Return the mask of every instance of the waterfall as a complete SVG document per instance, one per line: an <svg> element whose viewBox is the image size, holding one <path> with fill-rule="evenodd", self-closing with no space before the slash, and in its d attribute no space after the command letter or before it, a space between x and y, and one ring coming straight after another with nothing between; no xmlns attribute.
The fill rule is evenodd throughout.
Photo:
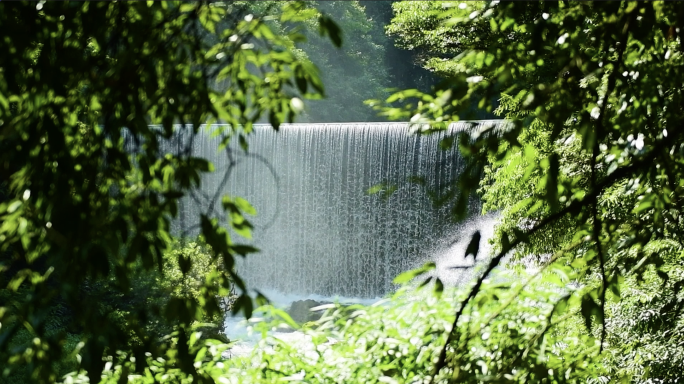
<svg viewBox="0 0 684 384"><path fill-rule="evenodd" d="M193 155L209 159L214 164L215 172L203 176L201 190L192 198L183 198L180 209L180 218L175 225L187 229L197 225L200 210L206 210L216 192L245 198L257 209L257 215L249 220L255 225L252 242L233 234L233 241L253 244L262 251L238 263L237 270L251 288L274 290L290 294L337 295L351 297L378 297L391 291L393 278L403 271L419 266L447 241L454 227L447 219L446 208L436 208L426 192L454 180L462 169L463 163L456 149L441 150L438 143L444 136L472 126L474 122L453 124L447 133L421 135L411 134L407 123L359 123L299 124L283 125L277 133L269 126L256 126L248 138L249 150L245 153L234 143L222 151L217 151L220 139L202 131L192 142ZM368 188L382 184L397 187L393 193L368 195ZM408 180L415 176L423 177L424 186ZM483 121L474 123L478 125L499 123ZM220 211L220 197L215 207Z"/></svg>

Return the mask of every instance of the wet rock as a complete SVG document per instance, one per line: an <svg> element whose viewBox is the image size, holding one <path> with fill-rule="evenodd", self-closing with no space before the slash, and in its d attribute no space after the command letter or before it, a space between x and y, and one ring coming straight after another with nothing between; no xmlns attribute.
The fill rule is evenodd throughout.
<svg viewBox="0 0 684 384"><path fill-rule="evenodd" d="M318 302L310 299L300 300L293 302L287 312L294 321L300 324L304 323L318 320L322 315L324 311L319 311L313 312L309 309L329 303L322 302Z"/></svg>

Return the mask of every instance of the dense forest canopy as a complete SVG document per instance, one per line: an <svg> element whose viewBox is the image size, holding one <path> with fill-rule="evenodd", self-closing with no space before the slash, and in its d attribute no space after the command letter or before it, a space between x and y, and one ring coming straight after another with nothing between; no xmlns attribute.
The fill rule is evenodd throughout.
<svg viewBox="0 0 684 384"><path fill-rule="evenodd" d="M325 37L319 35L315 20L306 23L300 31L304 39L296 38L290 41L300 59L310 61L319 68L322 80L326 86L326 99L306 101L306 106L298 121L303 122L353 122L387 120L358 100L387 98L392 90L414 88L428 91L436 80L430 71L420 70L420 64L411 51L395 47L392 38L386 35L384 29L393 16L392 1L308 1L307 6L327 15L338 23L344 43L341 48L334 47ZM287 23L281 23L270 17L279 12L281 1L259 1L255 2L233 2L247 8L258 17L271 20L267 22L277 33L285 34L293 27Z"/></svg>
<svg viewBox="0 0 684 384"><path fill-rule="evenodd" d="M550 382L679 382L684 371L684 251L681 240L684 151L682 94L684 6L675 2L519 2L375 1L151 2L0 2L0 223L0 382L277 382ZM430 289L401 288L388 304L332 306L319 321L298 325L284 311L266 306L258 314L275 322L254 322L263 333L281 322L305 334L312 345L306 348L266 337L251 355L227 358L228 343L219 328L228 310L250 316L264 297L251 298L234 267L235 259L259 251L238 239L251 236L253 207L239 196L221 196L227 222L209 210L202 215L200 239L175 238L169 227L183 198L214 166L180 146L176 153L161 153L161 144L179 135L198 136L201 123L224 122L213 130L225 152L232 151L231 141L248 150L247 138L256 122L323 121L410 120L420 135L442 130L453 121L495 116L509 121L495 129L447 135L440 145L446 149L457 146L468 164L447 200L455 219L466 217L469 198L480 197L484 212L500 212L491 258L478 250L478 233L466 249L466 257L485 261L470 284L450 288L434 277L423 277L435 264L397 276L398 285L415 280Z"/></svg>
<svg viewBox="0 0 684 384"><path fill-rule="evenodd" d="M682 348L673 341L682 336L682 246L680 238L681 139L681 25L683 10L679 4L660 2L647 3L625 2L501 3L495 2L402 2L395 5L396 16L388 30L397 35L402 46L421 50L424 64L448 79L434 96L404 92L392 98L418 98L415 110L386 109L385 113L419 123L446 121L467 117L474 99L482 109L492 110L512 123L505 132L479 132L469 138L460 137L461 152L471 157L473 171L486 175L480 185L485 211L498 210L503 214L497 237L498 254L491 266L511 251L516 259L533 257L541 268L556 270L554 279L579 284L576 292L560 296L547 316L550 322L575 307L585 319L587 329L595 334L608 377L625 377L631 380L678 380L682 371ZM467 171L462 178L461 189L475 189ZM480 279L464 304L477 300ZM450 337L455 340L463 336L453 331Z"/></svg>

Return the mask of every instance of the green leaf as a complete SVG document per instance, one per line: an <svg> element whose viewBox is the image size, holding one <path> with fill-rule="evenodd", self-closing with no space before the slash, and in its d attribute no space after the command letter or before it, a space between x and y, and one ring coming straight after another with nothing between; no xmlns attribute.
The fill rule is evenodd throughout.
<svg viewBox="0 0 684 384"><path fill-rule="evenodd" d="M238 137L240 146L243 151L247 152L249 147L248 143L244 135L240 134Z"/></svg>
<svg viewBox="0 0 684 384"><path fill-rule="evenodd" d="M233 306L232 313L234 315L241 311L244 313L245 318L251 318L253 311L253 304L251 298L245 294L241 294L236 300Z"/></svg>
<svg viewBox="0 0 684 384"><path fill-rule="evenodd" d="M333 43L338 48L342 46L342 31L338 25L328 16L322 13L319 18L319 32L321 36L328 35Z"/></svg>
<svg viewBox="0 0 684 384"><path fill-rule="evenodd" d="M240 244L236 244L231 246L231 249L236 253L242 256L246 256L250 253L258 253L259 249L255 247L248 245Z"/></svg>
<svg viewBox="0 0 684 384"><path fill-rule="evenodd" d="M295 67L295 81L298 89L302 95L306 94L307 90L308 82L306 77L306 73L301 65L299 65Z"/></svg>
<svg viewBox="0 0 684 384"><path fill-rule="evenodd" d="M20 200L16 200L9 204L9 205L6 212L9 214L13 213L19 209L20 206L21 208L22 203Z"/></svg>
<svg viewBox="0 0 684 384"><path fill-rule="evenodd" d="M592 297L593 291L589 291L582 296L581 303L581 313L584 318L587 331L592 332L592 326L594 319L600 323L603 317L603 313L600 307L594 300Z"/></svg>
<svg viewBox="0 0 684 384"><path fill-rule="evenodd" d="M234 202L238 209L242 212L249 215L256 215L257 213L256 209L245 199L241 197L235 197Z"/></svg>
<svg viewBox="0 0 684 384"><path fill-rule="evenodd" d="M663 284L665 284L670 280L669 276L666 272L661 269L658 269L656 272L659 277L663 280Z"/></svg>
<svg viewBox="0 0 684 384"><path fill-rule="evenodd" d="M557 153L553 153L548 158L549 162L547 178L546 185L546 199L552 211L557 211L559 206L558 201L558 187L559 165L559 157Z"/></svg>
<svg viewBox="0 0 684 384"><path fill-rule="evenodd" d="M552 312L553 317L554 316L561 316L565 313L566 313L569 307L568 304L570 297L571 296L568 295L564 296L560 299L554 304L554 308Z"/></svg>
<svg viewBox="0 0 684 384"><path fill-rule="evenodd" d="M371 195L376 194L380 192L384 189L384 185L382 184L378 184L371 187L367 190L367 194Z"/></svg>
<svg viewBox="0 0 684 384"><path fill-rule="evenodd" d="M607 284L607 289L610 289L612 293L616 298L621 298L620 285L624 283L624 277L618 272L620 271L617 271L608 279Z"/></svg>
<svg viewBox="0 0 684 384"><path fill-rule="evenodd" d="M243 221L238 223L238 222L233 221L231 222L231 226L235 232L237 234L247 239L252 239L252 231L253 227L251 223L250 224L247 220L243 220Z"/></svg>
<svg viewBox="0 0 684 384"><path fill-rule="evenodd" d="M178 263L181 271L183 275L187 275L187 274L190 270L192 267L192 260L190 257L181 254L178 258Z"/></svg>
<svg viewBox="0 0 684 384"><path fill-rule="evenodd" d="M404 272L398 275L393 281L396 284L403 284L407 283L415 278L424 274L436 268L436 264L433 262L426 262L422 267L412 270Z"/></svg>
<svg viewBox="0 0 684 384"><path fill-rule="evenodd" d="M439 278L435 278L435 286L434 290L438 297L441 296L444 290L444 285L440 279Z"/></svg>
<svg viewBox="0 0 684 384"><path fill-rule="evenodd" d="M470 241L466 249L465 254L465 258L466 258L470 255L472 255L474 260L476 260L479 250L481 235L479 231L476 231L472 236Z"/></svg>

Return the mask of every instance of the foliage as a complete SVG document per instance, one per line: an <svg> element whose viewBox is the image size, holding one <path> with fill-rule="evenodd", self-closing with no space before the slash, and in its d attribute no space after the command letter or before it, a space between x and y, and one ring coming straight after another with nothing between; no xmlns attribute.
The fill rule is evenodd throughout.
<svg viewBox="0 0 684 384"><path fill-rule="evenodd" d="M174 240L163 254L163 274L141 269L132 279L132 293L128 297L129 303L124 307L120 305L124 298L111 300L112 306L119 306L107 310L111 317L115 316L122 320L121 326L126 327L126 318L132 316L132 311L157 304L163 306L174 300L191 301L201 306L207 291L206 285L214 285L218 290L217 281L205 282L205 279L223 268L222 263L211 256L211 250L201 239L195 241L182 241ZM203 324L201 329L206 335L211 334L213 338L226 342L229 341L223 333L223 327L226 315L230 312L232 303L237 298L232 294L219 298L220 312L210 314L204 313L196 317L192 324L195 328ZM163 316L153 314L148 321L148 331L160 339L173 333L175 324ZM135 339L135 335L130 335L131 339Z"/></svg>
<svg viewBox="0 0 684 384"><path fill-rule="evenodd" d="M164 280L158 277L155 286L170 290L172 297L191 297L199 302L203 296L202 290L203 284L203 279L211 272L222 267L220 263L212 259L210 250L200 238L197 242L188 242L184 244L173 244L170 250L164 253ZM219 327L223 325L223 317L213 319ZM228 301L225 309L230 310L230 301ZM230 295L224 298L230 300ZM203 319L207 322L212 319Z"/></svg>
<svg viewBox="0 0 684 384"><path fill-rule="evenodd" d="M397 0L362 0L358 2L365 8L366 13L373 22L375 27L373 34L381 35L382 34L386 35L385 39L380 40L383 44L385 52L384 60L374 59L374 65L380 65L386 68L389 72L391 80L392 89L416 89L427 90L436 83L436 77L429 71L421 70L421 65L416 60L413 52L397 46L395 39L386 33L386 29L391 23L393 16L393 4L397 3Z"/></svg>
<svg viewBox="0 0 684 384"><path fill-rule="evenodd" d="M450 57L457 56L474 40L480 37L477 33L471 33L459 28L454 28L441 22L444 11L447 7L456 7L453 9L461 15L467 15L475 9L481 9L485 2L480 1L463 3L457 7L451 2L440 1L424 2L401 1L393 4L394 17L386 28L389 35L394 37L397 45L406 49L415 51L419 61L429 69L439 71L438 66L443 66L442 62L447 62ZM466 70L456 62L456 65L461 69L457 72Z"/></svg>
<svg viewBox="0 0 684 384"><path fill-rule="evenodd" d="M369 19L363 7L356 1L317 1L312 3L317 9L338 21L345 40L343 47L338 50L326 43L311 28L307 34L307 43L300 46L315 65L320 68L328 97L324 100L310 102L310 108L308 112L308 121L336 121L340 122L361 121L374 121L378 118L371 108L363 104L363 100L374 98L384 98L390 94L386 90L394 85L390 82L390 74L387 67L381 64L385 54L385 43L387 39L382 32L381 27Z"/></svg>
<svg viewBox="0 0 684 384"><path fill-rule="evenodd" d="M305 122L332 122L373 121L379 119L372 109L364 105L361 101L372 98L384 98L388 96L387 89L393 86L391 80L391 70L384 61L386 47L389 43L388 38L384 36L381 24L372 21L364 8L358 1L307 1L313 15L319 13L338 21L345 43L341 48L332 47L325 37L319 35L319 26L314 17L292 36L291 44L301 60L308 60L321 70L321 78L326 85L326 99L307 101L299 120ZM251 11L266 18L278 9L279 1L261 1L257 2L244 2ZM294 29L289 23L282 23L272 19L269 24L274 30L284 34Z"/></svg>
<svg viewBox="0 0 684 384"><path fill-rule="evenodd" d="M163 275L139 267L130 277L131 290L125 295L119 292L109 290L109 284L104 283L94 284L89 293L96 295L100 298L99 309L106 314L108 323L125 331L128 326L128 322L140 309L157 305L163 307L173 300L190 300L199 304L203 297L202 289L205 277L221 268L220 263L213 259L207 246L200 242L189 242L183 246L175 240L163 254ZM56 335L61 331L67 330L65 351L74 351L53 363L54 371L61 375L79 370L79 351L83 345L79 345L83 336L80 330L70 325L74 316L71 309L62 303L55 308L45 319L48 335ZM223 333L224 315L230 308L230 297L225 297L222 312L213 314L210 318L204 314L194 320L193 328L203 331L204 336L225 342L229 341ZM175 322L158 313L147 313L148 318L145 325L145 331L156 338L161 339L174 332ZM9 349L22 347L33 342L34 336L28 329L21 329L9 342ZM27 373L21 370L10 372L7 382L23 382ZM138 335L132 332L126 335L127 350L140 342ZM190 269L184 272L179 264L179 260L185 260Z"/></svg>
<svg viewBox="0 0 684 384"><path fill-rule="evenodd" d="M300 87L300 97L320 97L324 91L315 67L299 59L289 43L293 37L276 33L259 19L232 4L199 2L180 3L150 2L29 2L0 4L0 174L0 180L9 182L0 205L0 283L3 287L0 314L0 365L4 376L20 374L19 382L52 382L57 379L58 363L71 354L81 355L78 368L86 371L91 382L97 382L106 362L101 358L123 352L131 362L130 372L143 372L149 361L144 357L173 356L171 364L200 382L187 334L194 323L220 314L219 300L237 286L235 309L251 314L252 302L233 268L235 258L256 250L235 243L219 222L207 213L201 217L203 237L210 248L211 262L222 266L208 274L192 295L179 295L166 300L150 300L122 312L123 322L113 321L107 298L129 299L137 277L151 274L164 279L164 256L171 244L170 222L176 214L179 199L199 183L201 173L213 171L211 163L191 156L186 148L176 153L160 153L160 143L183 131L187 136L206 134L199 126L208 121L222 121L230 125L213 129L224 144L233 139L242 141L262 115L277 129L281 122L292 121L301 103L293 89ZM303 2L287 2L278 15L281 21L295 25L308 19ZM245 207L226 197L223 206L231 211L229 226L248 232L251 227L243 215ZM178 339L158 339L151 322L158 315L173 325ZM339 42L338 28L328 17L320 16L321 32ZM175 253L182 272L190 270L195 260ZM63 318L66 323L53 328L50 320ZM65 310L69 316L53 315ZM75 334L79 341L73 350Z"/></svg>
<svg viewBox="0 0 684 384"><path fill-rule="evenodd" d="M466 290L453 292L433 277L434 291L396 295L393 305L335 307L313 327L303 329L311 343L294 347L267 336L252 356L225 359L226 344L206 338L205 320L221 321L220 298L236 287L235 308L251 315L253 303L233 268L234 258L257 250L234 242L224 225L249 236L251 207L243 199L224 197L230 223L223 224L207 213L200 218L207 248L190 242L175 249L169 228L179 201L213 167L188 152L160 154L160 142L180 133L205 134L198 126L208 120L228 122L230 128L213 130L224 146L233 138L244 144L254 122L267 118L275 126L292 120L303 104L299 97L320 98L324 91L317 70L297 46L312 28L340 43L340 30L330 18L297 2L286 2L276 20L267 21L247 13L242 3L0 3L0 181L0 285L0 359L5 380L51 382L64 370L75 370L65 381L254 381L485 382L678 381L684 366L682 349L684 264L681 239L684 154L682 93L684 6L665 2L489 2L399 2L390 32L406 48L418 50L423 64L447 79L430 94L411 89L389 97L385 117L410 120L428 132L444 128L450 121L477 116L472 107L504 116L508 123L478 132L466 131L442 141L443 148L458 144L469 165L459 180L460 192L449 201L458 217L467 214L468 199L480 189L486 210L501 210L502 222L496 237L496 252ZM358 3L326 4L330 11L354 16L345 21L363 37L350 46L381 50ZM266 316L277 315L296 328L284 312L267 308ZM466 252L481 259L475 241ZM370 67L367 78L384 75ZM373 64L366 57L351 61Z"/></svg>
<svg viewBox="0 0 684 384"><path fill-rule="evenodd" d="M613 373L635 378L639 382L655 382L659 380L665 382L676 382L680 380L684 369L684 349L681 344L684 333L684 322L681 318L681 289L673 289L659 277L656 269L651 267L644 274L644 281L638 281L638 276L631 276L625 279L621 294L623 300L610 302L607 306L607 316L606 320L608 331L606 338L608 346L604 359L604 364L612 369ZM661 243L661 252L667 258L675 258L665 261L667 274L680 282L684 276L684 268L682 268L681 251L674 243L664 247ZM675 249L666 249L674 245Z"/></svg>
<svg viewBox="0 0 684 384"><path fill-rule="evenodd" d="M382 383L421 383L431 378L433 362L439 355L439 347L444 341L444 331L450 329L456 303L466 291L447 289L443 292L427 289L418 290L414 288L402 290L389 299L370 306L330 304L325 306L326 312L322 318L310 326L301 328L283 311L270 307L261 308L263 318L278 318L272 322L253 320L254 330L265 335L251 355L225 358L216 346L204 347L196 341L196 348L208 351L199 369L206 370L217 382L246 383L289 381L324 383L355 382ZM482 334L483 338L471 338L459 359L459 367L449 372L444 371L436 381L478 382L495 380L511 382L547 381L552 382L578 382L601 372L601 367L583 358L599 347L596 340L579 332L581 320L578 316L567 316L561 319L572 332L556 332L550 329L542 338L538 337L538 328L550 325L539 319L554 308L549 299L559 295L559 284L547 285L536 279L523 294L525 300L513 301L523 284L525 273L504 272L487 283L486 292L494 292L498 295L479 302L480 311L474 311L462 321L472 332ZM174 369L164 369L164 361L157 361L148 378L139 377L135 382L152 382L153 378L173 377ZM282 329L298 328L301 334L296 341L285 341L266 333L275 327ZM113 364L106 373L107 381L115 382L121 375L122 365ZM500 315L491 318L496 311Z"/></svg>
<svg viewBox="0 0 684 384"><path fill-rule="evenodd" d="M390 24L386 26L387 34L393 37L396 45L412 52L416 63L440 78L450 78L466 71L466 65L461 61L459 56L469 47L482 50L486 50L490 40L508 41L511 37L505 33L490 30L489 23L480 19L475 20L466 28L455 27L450 23L443 21L455 18L468 18L475 12L482 10L487 3L483 1L471 1L459 3L444 1L417 2L413 1L399 1L392 4L394 15ZM475 99L482 95L474 95L469 110L462 113L462 118L473 119L493 119L492 111L478 106ZM410 105L407 110L411 109Z"/></svg>
<svg viewBox="0 0 684 384"><path fill-rule="evenodd" d="M457 140L445 141L445 146L455 142L471 163L459 180L463 196L475 192L479 175L485 175L481 190L486 210L501 210L503 219L496 239L497 253L457 310L456 325L487 292L481 284L509 252L515 260L526 260L541 268L573 267L559 277L567 286L580 285L569 297L558 300L552 317L579 310L590 334L597 337L601 346L586 358L604 360L609 368L605 380L623 378L639 382L677 379L681 376L682 348L675 340L682 339L682 286L681 199L684 140L678 128L682 122L682 25L684 9L679 3L645 2L528 2L494 2L466 3L442 10L421 10L437 6L402 3L401 24L395 24L405 42L423 46L448 58L439 68L448 79L431 95L413 91L399 92L387 101L409 100L410 108L383 108L386 115L439 129L447 122L469 117L472 100L481 108L502 114L510 123L480 132L461 132ZM448 357L464 353L462 328L454 327L436 365L436 372L451 367ZM411 33L421 22L435 23L422 34ZM463 205L453 200L459 214ZM615 305L608 300L615 295Z"/></svg>

